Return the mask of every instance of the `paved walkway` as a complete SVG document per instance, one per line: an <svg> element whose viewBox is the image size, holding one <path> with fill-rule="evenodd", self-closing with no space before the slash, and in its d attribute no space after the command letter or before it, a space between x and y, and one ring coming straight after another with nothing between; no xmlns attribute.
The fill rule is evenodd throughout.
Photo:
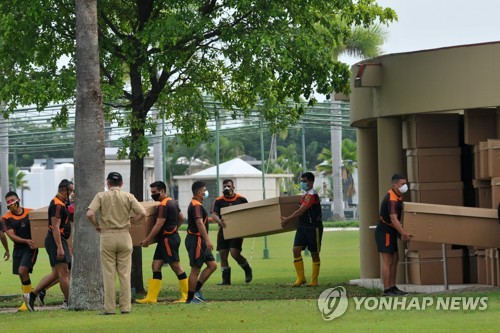
<svg viewBox="0 0 500 333"><path fill-rule="evenodd" d="M351 227L339 228L331 227L327 227L323 229L325 230L323 231L359 231L359 228L357 227Z"/></svg>
<svg viewBox="0 0 500 333"><path fill-rule="evenodd" d="M407 292L421 294L432 294L455 293L464 292L487 291L496 291L500 290L500 288L495 286L474 284L450 284L448 290L445 290L445 285L425 285L403 284L398 284L398 288ZM367 288L378 289L382 290L382 284L380 279L355 279L348 282L352 285L355 285Z"/></svg>
<svg viewBox="0 0 500 333"><path fill-rule="evenodd" d="M42 311L59 310L63 311L59 305L54 305L56 306L42 306L44 307L39 306L35 306L35 311ZM15 308L0 308L0 314L5 313L16 313L18 312L18 308L17 307Z"/></svg>

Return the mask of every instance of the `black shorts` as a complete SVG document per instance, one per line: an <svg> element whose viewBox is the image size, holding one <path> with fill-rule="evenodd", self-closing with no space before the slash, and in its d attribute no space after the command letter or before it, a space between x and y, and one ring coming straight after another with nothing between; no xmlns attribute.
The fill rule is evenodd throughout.
<svg viewBox="0 0 500 333"><path fill-rule="evenodd" d="M152 260L162 260L166 263L172 263L180 260L179 253L179 249L181 241L180 235L177 233L169 235L161 235L158 237L158 241L154 255Z"/></svg>
<svg viewBox="0 0 500 333"><path fill-rule="evenodd" d="M317 227L303 227L299 226L296 232L294 242L294 247L302 247L303 249L307 248L311 253L319 253L321 249L321 245L323 232L323 226Z"/></svg>
<svg viewBox="0 0 500 333"><path fill-rule="evenodd" d="M191 267L195 266L201 268L204 263L211 261L216 261L211 251L207 249L205 241L201 236L199 236L188 234L185 239L185 244L188 254Z"/></svg>
<svg viewBox="0 0 500 333"><path fill-rule="evenodd" d="M18 276L19 272L19 267L23 266L29 268L29 273L32 273L34 266L36 262L38 253L38 249L32 249L27 246L26 247L15 247L13 254L13 269L12 273Z"/></svg>
<svg viewBox="0 0 500 333"><path fill-rule="evenodd" d="M388 253L392 254L393 253L398 252L397 238L398 232L394 229L388 226L381 225L380 221L377 225L375 232L375 238L377 246L378 252L383 253Z"/></svg>
<svg viewBox="0 0 500 333"><path fill-rule="evenodd" d="M57 247L52 233L48 233L45 239L45 247L48 254L49 259L51 267L53 267L57 264L67 263L69 267L71 263L71 256L68 245L67 241L68 240L61 236L61 241L64 251L64 258L61 260L57 260Z"/></svg>
<svg viewBox="0 0 500 333"><path fill-rule="evenodd" d="M217 238L217 246L216 251L224 250L232 248L235 249L242 250L243 238L235 238L227 240L224 239L223 230L222 228L219 228Z"/></svg>

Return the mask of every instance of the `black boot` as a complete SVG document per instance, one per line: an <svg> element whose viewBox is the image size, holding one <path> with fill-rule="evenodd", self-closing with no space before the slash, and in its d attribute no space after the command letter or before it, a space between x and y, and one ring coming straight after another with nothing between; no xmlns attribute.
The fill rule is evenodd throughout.
<svg viewBox="0 0 500 333"><path fill-rule="evenodd" d="M231 268L229 267L223 267L222 269L221 267L222 273L222 282L217 285L231 285Z"/></svg>
<svg viewBox="0 0 500 333"><path fill-rule="evenodd" d="M245 263L241 265L240 265L244 271L245 273L245 281L246 283L250 283L251 282L253 278L252 269L249 264L248 261L245 261Z"/></svg>

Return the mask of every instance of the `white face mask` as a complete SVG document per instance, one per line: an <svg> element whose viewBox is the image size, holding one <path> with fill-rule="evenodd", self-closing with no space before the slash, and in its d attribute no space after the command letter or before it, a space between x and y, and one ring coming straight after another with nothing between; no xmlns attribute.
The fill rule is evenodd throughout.
<svg viewBox="0 0 500 333"><path fill-rule="evenodd" d="M404 186L398 187L399 192L403 194L407 192L408 190L408 185L406 184L402 185Z"/></svg>

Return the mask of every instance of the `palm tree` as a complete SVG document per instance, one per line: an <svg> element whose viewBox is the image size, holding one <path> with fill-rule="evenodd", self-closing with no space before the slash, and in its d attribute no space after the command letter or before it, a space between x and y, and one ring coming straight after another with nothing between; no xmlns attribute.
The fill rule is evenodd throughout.
<svg viewBox="0 0 500 333"><path fill-rule="evenodd" d="M282 146L276 146L279 153L277 160L273 164L269 164L270 173L282 173L293 174L294 177L291 179L283 179L281 185L282 191L287 193L291 195L299 192L298 187L295 181L303 170L303 167L297 152L297 148L295 144L291 144L286 147Z"/></svg>
<svg viewBox="0 0 500 333"><path fill-rule="evenodd" d="M353 174L353 169L357 167L357 143L347 138L342 140L342 154L343 166L347 171L349 174Z"/></svg>
<svg viewBox="0 0 500 333"><path fill-rule="evenodd" d="M16 168L15 168L13 164L9 164L8 168L9 180L9 188L13 190L17 191L17 189L26 190L30 190L30 188L28 185L28 181L23 178L27 175L24 172L20 171Z"/></svg>
<svg viewBox="0 0 500 333"><path fill-rule="evenodd" d="M228 138L221 136L219 139L219 143L220 163L228 161L237 157L245 154L244 144L240 141L235 139L229 140ZM216 151L217 147L216 142L214 142L208 146L206 158L213 164L215 164Z"/></svg>
<svg viewBox="0 0 500 333"><path fill-rule="evenodd" d="M334 52L336 53L337 58L342 54L360 58L369 58L377 56L382 53L381 46L385 42L386 34L380 25L373 25L367 28L363 27L354 27L351 32L351 35L346 44L336 47Z"/></svg>
<svg viewBox="0 0 500 333"><path fill-rule="evenodd" d="M323 149L318 155L317 159L323 162L316 166L316 170L321 173L322 172L326 175L331 175L332 173L332 153L330 149L324 148Z"/></svg>
<svg viewBox="0 0 500 333"><path fill-rule="evenodd" d="M357 144L353 141L347 138L342 141L342 177L343 181L342 181L344 189L343 192L344 196L354 194L354 184L352 178L352 174L357 165ZM316 166L316 170L323 173L327 176L331 176L333 174L332 169L332 151L324 147L317 159L323 162ZM333 193L333 189L331 188L324 191L329 194ZM331 185L334 183L330 182L328 183Z"/></svg>
<svg viewBox="0 0 500 333"><path fill-rule="evenodd" d="M342 140L342 157L343 165L349 173L352 173L353 168L357 166L357 143L347 138ZM326 148L322 148L324 149L318 154L317 160L324 162L316 166L316 170L319 172L323 172L328 175L332 174L332 151Z"/></svg>
<svg viewBox="0 0 500 333"><path fill-rule="evenodd" d="M351 31L351 35L344 45L335 45L333 48L333 56L337 58L343 54L365 58L373 57L378 55L382 52L380 47L383 43L385 39L385 34L379 25L374 25L369 27L354 27ZM341 187L343 182L341 169L332 169L332 172L334 200L334 215L340 219L344 219L343 208L343 201ZM342 130L340 124L334 124L331 129L332 155L332 160L331 164L337 167L341 165L340 159L342 155L341 151ZM340 110L333 108L333 115L340 115Z"/></svg>

